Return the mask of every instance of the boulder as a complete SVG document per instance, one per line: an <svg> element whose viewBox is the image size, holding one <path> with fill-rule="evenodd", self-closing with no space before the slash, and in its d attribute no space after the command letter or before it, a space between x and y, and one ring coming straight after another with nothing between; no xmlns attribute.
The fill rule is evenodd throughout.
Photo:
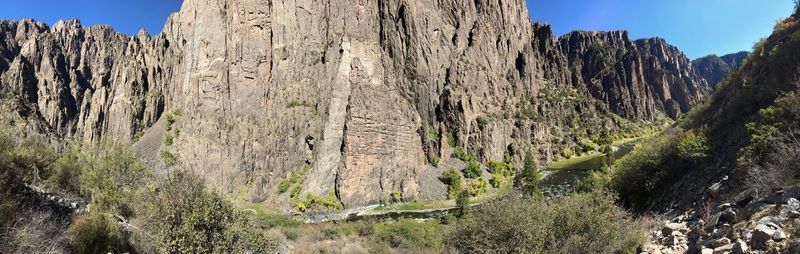
<svg viewBox="0 0 800 254"><path fill-rule="evenodd" d="M784 200L793 199L800 199L800 186L794 186L790 187L784 188L782 195L782 196Z"/></svg>
<svg viewBox="0 0 800 254"><path fill-rule="evenodd" d="M722 222L731 224L735 224L739 222L739 218L736 212L733 208L729 207L721 211L720 220Z"/></svg>
<svg viewBox="0 0 800 254"><path fill-rule="evenodd" d="M717 248L731 244L731 240L727 238L724 237L722 238L711 241L711 246L709 247Z"/></svg>
<svg viewBox="0 0 800 254"><path fill-rule="evenodd" d="M729 253L733 252L735 245L736 244L725 244L727 245L720 246L714 249L713 253L716 254L725 253Z"/></svg>
<svg viewBox="0 0 800 254"><path fill-rule="evenodd" d="M714 249L707 248L703 248L701 251L701 254L714 254Z"/></svg>
<svg viewBox="0 0 800 254"><path fill-rule="evenodd" d="M672 236L674 232L678 232L682 234L684 234L688 232L688 228L686 224L687 223L667 223L662 229L662 235L666 237L667 236Z"/></svg>
<svg viewBox="0 0 800 254"><path fill-rule="evenodd" d="M705 228L706 232L713 232L713 229L719 224L722 213L717 213L712 216L709 222L705 225L704 230Z"/></svg>
<svg viewBox="0 0 800 254"><path fill-rule="evenodd" d="M780 241L786 238L785 234L780 228L773 224L758 224L753 231L752 237L752 241L763 244L767 243L770 240Z"/></svg>
<svg viewBox="0 0 800 254"><path fill-rule="evenodd" d="M780 217L786 219L791 218L791 217L793 213L797 213L797 210L800 209L800 201L794 198L788 198L785 204L783 204L781 208Z"/></svg>
<svg viewBox="0 0 800 254"><path fill-rule="evenodd" d="M743 254L747 253L748 249L747 243L740 239L735 242L732 252L735 254Z"/></svg>

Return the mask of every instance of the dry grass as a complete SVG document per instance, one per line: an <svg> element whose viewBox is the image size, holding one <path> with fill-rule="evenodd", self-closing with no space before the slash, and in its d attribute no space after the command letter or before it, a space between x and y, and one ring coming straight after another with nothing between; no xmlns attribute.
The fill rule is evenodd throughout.
<svg viewBox="0 0 800 254"><path fill-rule="evenodd" d="M69 247L70 240L66 232L66 227L65 223L59 223L50 213L31 209L22 209L17 212L15 217L5 229L0 233L0 249L4 253L41 253L45 254L54 253L66 253Z"/></svg>
<svg viewBox="0 0 800 254"><path fill-rule="evenodd" d="M763 159L764 163L756 163L757 158L751 158L745 161L743 166L747 171L746 185L760 194L770 193L773 188L794 185L800 183L800 177L796 168L800 163L800 131L791 131L774 138L771 144L773 150Z"/></svg>

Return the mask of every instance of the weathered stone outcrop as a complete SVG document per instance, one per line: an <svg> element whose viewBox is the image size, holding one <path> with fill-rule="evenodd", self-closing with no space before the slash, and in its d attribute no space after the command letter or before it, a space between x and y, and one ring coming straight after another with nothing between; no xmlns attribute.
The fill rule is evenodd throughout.
<svg viewBox="0 0 800 254"><path fill-rule="evenodd" d="M714 87L726 77L729 72L739 67L748 56L750 53L746 51L730 54L720 57L716 55L711 55L694 60L692 62L693 67L698 74L708 81L709 85Z"/></svg>
<svg viewBox="0 0 800 254"><path fill-rule="evenodd" d="M688 111L691 107L699 102L708 91L708 86L705 80L694 72L690 63L683 53L660 38L632 41L624 30L612 32L573 32L560 37L560 48L570 60L570 68L573 72L575 81L586 85L593 97L604 102L615 112L627 118L652 120L660 113L665 113L672 118L676 118L680 113Z"/></svg>
<svg viewBox="0 0 800 254"><path fill-rule="evenodd" d="M171 16L162 33L152 37L143 32L130 38L105 27L83 27L76 21L62 22L51 28L30 20L0 22L0 86L5 120L62 138L91 141L106 137L145 139L149 151L166 128L150 128L167 112L180 112L174 127L180 130L173 145L160 147L176 155L180 167L205 175L218 190L257 202L288 204L289 193L277 194L277 183L293 173L304 174L301 196L334 194L348 207L380 202L396 191L409 200L420 196L422 178L436 168L433 157L442 157L438 165L445 165L454 146L462 147L482 161L499 160L508 152L517 163L530 150L543 162L554 159L562 149L603 133L619 133L619 126L631 120L653 120L687 110L702 97L705 86L681 53L661 40L630 41L625 33L576 33L557 39L548 27L530 22L524 1L369 1L339 2L244 0L185 0L181 11Z"/></svg>

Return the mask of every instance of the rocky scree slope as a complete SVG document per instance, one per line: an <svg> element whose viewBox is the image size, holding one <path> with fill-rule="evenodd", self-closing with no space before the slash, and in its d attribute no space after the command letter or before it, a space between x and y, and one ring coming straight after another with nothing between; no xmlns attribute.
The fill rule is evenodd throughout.
<svg viewBox="0 0 800 254"><path fill-rule="evenodd" d="M482 161L500 160L508 152L518 164L529 150L543 163L554 159L562 149L605 132L613 134L631 130L636 122L661 120L665 114L674 118L701 100L707 83L694 73L685 56L661 39L631 41L624 32L574 33L558 39L547 26L532 24L523 1L404 1L400 0L340 2L245 0L185 0L180 12L171 15L162 33L152 37L143 32L130 38L107 27L83 27L76 21L62 21L52 27L30 20L0 22L0 83L3 120L65 140L94 141L107 137L127 139L160 138L168 128L152 128L168 112L181 112L175 119L180 135L163 147L178 159L178 166L202 174L219 190L255 202L288 204L289 194L276 195L277 183L293 174L301 175L302 196L334 194L348 208L382 201L395 191L408 201L420 196L424 175L449 160L454 146L462 147Z"/></svg>
<svg viewBox="0 0 800 254"><path fill-rule="evenodd" d="M800 253L800 179L797 174L798 159L800 155L800 143L797 138L800 125L800 83L798 79L800 72L800 14L796 11L792 16L778 23L773 34L758 44L754 51L738 69L734 69L718 86L707 102L693 113L684 125L691 132L703 133L708 136L709 153L698 166L682 169L662 169L666 171L681 170L687 171L661 195L651 197L652 211L666 212L668 222L661 231L653 232L653 243L643 250L649 253Z"/></svg>

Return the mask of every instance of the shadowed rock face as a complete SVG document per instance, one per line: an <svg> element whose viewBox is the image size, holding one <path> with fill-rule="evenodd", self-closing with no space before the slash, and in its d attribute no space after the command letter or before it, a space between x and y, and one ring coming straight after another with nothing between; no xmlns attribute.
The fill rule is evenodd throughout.
<svg viewBox="0 0 800 254"><path fill-rule="evenodd" d="M744 51L736 53L730 54L719 57L715 55L711 55L691 61L694 68L698 74L708 81L709 85L714 87L727 76L729 72L739 67L748 56L751 53Z"/></svg>
<svg viewBox="0 0 800 254"><path fill-rule="evenodd" d="M708 86L705 80L694 72L690 62L681 51L660 38L631 41L626 31L616 31L612 32L573 32L559 38L561 51L569 58L571 69L576 80L586 85L593 97L606 103L616 113L630 119L645 119L652 120L660 111L672 118L677 118L680 113L686 112L694 105L699 102L708 91Z"/></svg>
<svg viewBox="0 0 800 254"><path fill-rule="evenodd" d="M302 183L302 192L323 195L332 191L348 207L380 202L396 191L409 201L420 195L422 178L428 170L438 170L426 162L433 156L442 158L438 165L447 165L453 145L463 147L482 161L501 160L507 151L519 163L527 150L536 154L541 162L551 161L563 148L604 132L615 133L629 120L655 120L666 114L674 117L700 100L706 88L705 82L695 75L686 57L660 39L631 41L624 32L571 34L557 39L549 27L531 23L523 1L440 1L364 0L341 2L242 0L185 0L181 11L171 16L162 33L151 38L145 32L131 38L104 27L83 27L76 21L61 22L52 28L30 20L0 22L0 79L2 119L62 138L91 141L106 137L130 139L145 131L145 137L159 138L163 128L151 128L167 110L181 109L176 125L181 134L170 148L184 168L202 174L222 192L241 194L250 201L287 205L288 194L276 195L276 184L290 173L311 165Z"/></svg>

